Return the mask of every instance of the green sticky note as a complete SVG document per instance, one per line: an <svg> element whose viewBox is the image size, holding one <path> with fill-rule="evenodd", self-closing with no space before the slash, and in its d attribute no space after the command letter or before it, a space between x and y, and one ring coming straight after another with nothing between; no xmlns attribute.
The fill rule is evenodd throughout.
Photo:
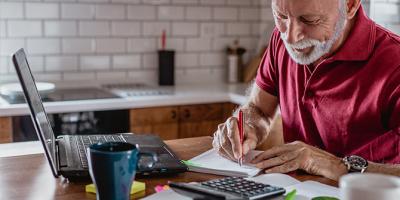
<svg viewBox="0 0 400 200"><path fill-rule="evenodd" d="M293 190L286 195L285 200L294 200L296 196L297 191L296 190L295 188L294 190Z"/></svg>
<svg viewBox="0 0 400 200"><path fill-rule="evenodd" d="M194 163L188 160L181 160L182 163L188 166L199 167L201 167L201 165L196 163Z"/></svg>

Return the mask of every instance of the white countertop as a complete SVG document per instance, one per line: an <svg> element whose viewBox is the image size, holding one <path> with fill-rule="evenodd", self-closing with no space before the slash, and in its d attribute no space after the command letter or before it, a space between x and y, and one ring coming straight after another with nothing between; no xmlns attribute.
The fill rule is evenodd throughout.
<svg viewBox="0 0 400 200"><path fill-rule="evenodd" d="M44 103L45 108L48 113L61 113L74 112L89 111L112 110L138 108L183 105L200 104L224 102L230 102L238 104L243 104L246 100L246 91L248 84L216 84L212 85L194 85L167 87L174 92L167 95L145 96L129 97L110 99L87 100L71 101L48 102ZM27 104L8 104L5 100L0 98L0 116L14 116L29 115L29 110Z"/></svg>

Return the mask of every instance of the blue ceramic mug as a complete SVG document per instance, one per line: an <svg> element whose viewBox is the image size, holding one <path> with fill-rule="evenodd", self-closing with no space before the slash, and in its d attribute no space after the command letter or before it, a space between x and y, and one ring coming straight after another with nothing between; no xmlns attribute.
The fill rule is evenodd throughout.
<svg viewBox="0 0 400 200"><path fill-rule="evenodd" d="M158 159L157 154L150 152L139 152L138 147L130 143L118 142L108 142L104 143L92 144L87 150L88 154L88 158L89 172L93 182L96 187L96 192L97 200L130 200L130 192L131 186L134 180L137 169L146 168L152 168ZM141 159L141 158L149 157L147 159ZM140 160L146 160L147 163L142 161Z"/></svg>

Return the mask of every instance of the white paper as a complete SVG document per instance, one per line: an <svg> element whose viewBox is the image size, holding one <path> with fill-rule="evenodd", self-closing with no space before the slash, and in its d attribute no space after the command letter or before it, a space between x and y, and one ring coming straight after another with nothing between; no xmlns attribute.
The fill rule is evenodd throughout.
<svg viewBox="0 0 400 200"><path fill-rule="evenodd" d="M305 181L298 184L290 186L285 188L286 189L286 193L290 192L294 189L298 190L297 191L295 200L309 200L315 197L322 196L326 196L339 198L340 194L338 188L317 182L313 181Z"/></svg>
<svg viewBox="0 0 400 200"><path fill-rule="evenodd" d="M171 189L167 189L169 190L165 190L158 193L156 193L144 198L141 199L143 200L192 200L192 198L186 197L179 194L175 192Z"/></svg>
<svg viewBox="0 0 400 200"><path fill-rule="evenodd" d="M246 179L251 180L260 183L272 185L285 188L286 187L294 185L301 183L301 182L294 178L290 176L285 174L274 173L272 174L263 174L255 177L249 178Z"/></svg>
<svg viewBox="0 0 400 200"><path fill-rule="evenodd" d="M263 151L251 151L245 156L243 165L241 167L238 163L225 158L219 155L216 150L212 149L190 160L190 161L197 166L189 166L189 170L197 172L215 174L219 175L248 177L249 176L253 176L257 174L262 170L249 163L255 156Z"/></svg>

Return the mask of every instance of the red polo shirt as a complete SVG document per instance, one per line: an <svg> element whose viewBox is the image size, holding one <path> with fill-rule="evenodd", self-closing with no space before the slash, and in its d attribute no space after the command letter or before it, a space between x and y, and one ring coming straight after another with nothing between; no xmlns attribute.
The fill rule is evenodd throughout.
<svg viewBox="0 0 400 200"><path fill-rule="evenodd" d="M400 37L388 31L371 21L360 7L357 15L355 24L348 38L339 50L316 67L314 71L309 70L309 66L295 63L286 51L284 44L277 29L273 33L268 49L265 54L256 79L257 85L265 91L278 97L283 121L283 131L285 142L290 142L298 140L320 148L341 157L348 155L359 155L371 161L386 163L400 163Z"/></svg>

